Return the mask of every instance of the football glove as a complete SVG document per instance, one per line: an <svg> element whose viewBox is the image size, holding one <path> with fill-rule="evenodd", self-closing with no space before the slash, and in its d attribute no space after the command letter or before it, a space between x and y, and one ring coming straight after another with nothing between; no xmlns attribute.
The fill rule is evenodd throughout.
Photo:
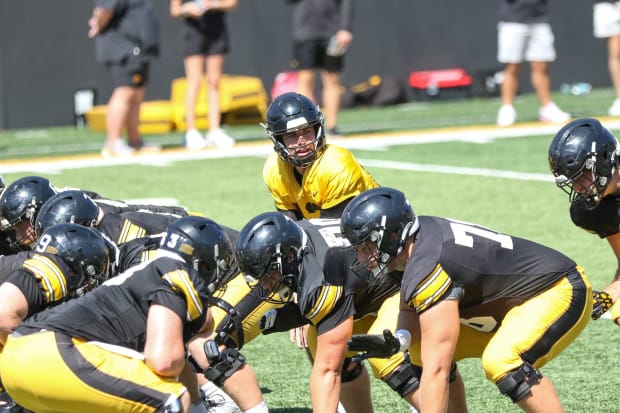
<svg viewBox="0 0 620 413"><path fill-rule="evenodd" d="M593 291L593 307L591 317L594 321L598 319L613 306L613 302L611 295L606 292L602 291Z"/></svg>
<svg viewBox="0 0 620 413"><path fill-rule="evenodd" d="M354 334L348 342L348 350L359 352L351 358L353 361L358 362L370 358L388 358L400 351L401 343L398 338L393 335L390 330L385 329L382 335Z"/></svg>

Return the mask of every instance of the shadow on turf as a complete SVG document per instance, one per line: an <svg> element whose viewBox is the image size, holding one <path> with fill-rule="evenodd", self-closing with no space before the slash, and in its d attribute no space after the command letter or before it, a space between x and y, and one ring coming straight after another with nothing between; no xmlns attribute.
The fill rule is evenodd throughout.
<svg viewBox="0 0 620 413"><path fill-rule="evenodd" d="M272 413L311 413L313 409L307 408L274 408L276 409L271 408L268 410Z"/></svg>

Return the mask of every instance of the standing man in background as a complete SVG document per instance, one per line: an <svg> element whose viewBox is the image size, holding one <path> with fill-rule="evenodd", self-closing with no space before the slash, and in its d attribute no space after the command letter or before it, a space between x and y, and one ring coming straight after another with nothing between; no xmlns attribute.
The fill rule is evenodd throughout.
<svg viewBox="0 0 620 413"><path fill-rule="evenodd" d="M570 114L563 111L551 100L551 83L548 70L550 62L555 60L554 36L551 28L547 0L501 0L499 13L498 36L498 53L497 58L499 62L505 64L501 93L502 105L498 113L497 120L497 126L510 126L517 120L517 114L513 105L518 89L520 69L524 61L530 62L531 76L531 82L540 102L539 119L544 122L565 123L571 118Z"/></svg>
<svg viewBox="0 0 620 413"><path fill-rule="evenodd" d="M220 108L220 83L223 71L225 56L229 51L230 38L225 19L227 12L234 9L237 5L237 0L170 0L170 13L172 17L182 18L182 49L187 82L187 88L185 101L186 109L186 131L184 144L189 149L199 149L209 146L230 147L236 142L220 128L221 117ZM205 70L206 75L208 94L208 106L209 130L204 139L196 128L195 121L195 109Z"/></svg>
<svg viewBox="0 0 620 413"><path fill-rule="evenodd" d="M608 60L608 67L615 93L616 98L608 111L609 116L620 116L620 2L606 1L595 1L593 7L593 22L594 36L597 38L607 38Z"/></svg>
<svg viewBox="0 0 620 413"><path fill-rule="evenodd" d="M326 136L331 137L337 137L341 135L337 128L337 120L339 108L341 87L340 76L343 66L344 56L353 39L352 28L354 9L354 0L288 0L294 4L293 14L292 35L294 43L294 57L290 67L298 72L298 93L311 98L315 102L319 101L314 97L316 70L321 70L322 88L322 109L326 117Z"/></svg>
<svg viewBox="0 0 620 413"><path fill-rule="evenodd" d="M159 149L154 146L147 146L142 140L138 130L140 110L149 76L150 61L159 55L159 25L151 0L95 0L95 6L91 17L88 22L89 27L88 36L95 39L96 59L107 66L112 76L114 89L107 106L106 126L107 140L101 152L103 157L124 157L133 155L136 150L151 149ZM127 132L127 144L120 138L125 128Z"/></svg>

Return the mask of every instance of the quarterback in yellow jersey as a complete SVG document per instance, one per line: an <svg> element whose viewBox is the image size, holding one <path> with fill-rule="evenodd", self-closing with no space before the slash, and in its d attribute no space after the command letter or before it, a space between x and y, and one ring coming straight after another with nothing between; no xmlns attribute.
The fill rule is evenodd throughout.
<svg viewBox="0 0 620 413"><path fill-rule="evenodd" d="M268 137L273 141L275 151L264 164L263 178L274 200L276 209L295 219L310 218L338 218L347 202L362 191L380 186L373 178L359 163L353 154L341 147L326 144L323 115L315 104L305 96L295 93L287 93L277 97L270 105L267 114L267 122L264 126Z"/></svg>

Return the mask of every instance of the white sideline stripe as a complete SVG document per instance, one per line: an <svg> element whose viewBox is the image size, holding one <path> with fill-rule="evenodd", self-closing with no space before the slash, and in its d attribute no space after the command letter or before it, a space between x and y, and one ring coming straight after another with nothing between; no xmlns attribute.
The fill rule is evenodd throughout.
<svg viewBox="0 0 620 413"><path fill-rule="evenodd" d="M231 148L194 151L180 149L163 151L157 154L136 156L127 158L117 158L105 159L97 155L86 155L82 157L72 157L19 161L6 161L0 164L0 174L29 172L54 174L67 169L73 169L132 164L150 166L165 167L176 161L195 160L247 156L255 156L266 157L274 151L271 142L266 140L262 143L255 142L247 143L241 142ZM380 150L391 146L458 141L470 142L483 144L498 139L539 135L548 135L550 140L561 125L537 123L529 123L503 128L491 126L452 128L403 132L396 133L390 132L379 134L350 136L345 138L330 140L335 144L349 149ZM599 118L609 129L620 129L620 120L616 118ZM508 171L499 171L492 176L516 174L515 176L524 176L529 175ZM532 178L521 178L537 180L540 174L530 174ZM443 170L448 171L451 166L442 166ZM475 168L470 168L471 173L475 172ZM427 167L437 167L428 164ZM461 169L457 173L464 173Z"/></svg>
<svg viewBox="0 0 620 413"><path fill-rule="evenodd" d="M441 165L421 164L390 161L374 160L360 159L360 163L366 167L369 166L380 168L412 171L441 173L450 174L478 176L501 178L507 179L548 182L553 182L554 180L551 174L531 173L526 173L511 171L489 169L451 166Z"/></svg>

